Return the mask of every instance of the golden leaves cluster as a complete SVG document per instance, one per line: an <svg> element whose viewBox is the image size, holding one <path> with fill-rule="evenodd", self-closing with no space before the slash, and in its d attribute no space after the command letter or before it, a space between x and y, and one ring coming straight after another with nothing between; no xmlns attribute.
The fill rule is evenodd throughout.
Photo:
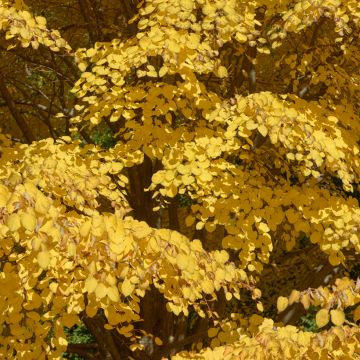
<svg viewBox="0 0 360 360"><path fill-rule="evenodd" d="M30 46L36 50L40 44L50 48L50 50L57 52L63 50L70 54L71 48L64 38L63 40L58 30L49 30L46 25L47 22L45 18L40 16L34 16L27 10L17 4L10 3L2 1L0 5L0 29L5 31L5 39L8 40L15 38L20 42L21 46L25 48ZM16 46L16 44L9 44L8 50Z"/></svg>
<svg viewBox="0 0 360 360"><path fill-rule="evenodd" d="M2 166L0 173L0 177L10 184L15 185L25 179L30 180L37 186L67 206L74 208L89 214L99 206L99 197L103 196L113 203L114 208L127 208L129 203L125 200L126 188L128 181L125 169L143 161L143 155L138 152L126 152L126 148L118 146L107 151L103 151L95 146L80 147L77 143L69 143L70 138L62 137L55 142L51 139L42 140L30 145L17 145L2 147L2 162L10 166Z"/></svg>
<svg viewBox="0 0 360 360"><path fill-rule="evenodd" d="M153 21L164 26L176 28L189 31L190 29L194 33L200 33L206 42L213 40L217 42L216 45L220 47L233 37L241 43L246 42L248 34L254 31L254 10L251 6L247 6L243 3L232 0L224 2L220 0L210 1L186 0L188 1L172 0L170 1L159 0L146 2L145 6L140 12L139 29L144 30L150 27ZM201 12L201 18L196 16L196 11ZM217 34L215 39L212 31L216 30ZM181 23L178 22L181 18Z"/></svg>
<svg viewBox="0 0 360 360"><path fill-rule="evenodd" d="M218 224L224 225L228 235L222 241L223 246L241 251L242 265L252 271L261 271L263 263L267 262L273 249L272 235L279 225L285 224L283 236L287 251L293 248L299 233L313 234L312 241L321 245L333 264L343 261L342 248L357 247L353 224L334 231L336 237L318 227L319 213L313 218L303 211L299 202L287 201L292 197L300 197L310 184L318 188L324 176L334 175L341 179L345 190L352 191L352 184L359 179L358 145L351 139L351 130L338 128L342 121L331 112L310 104L303 110L301 100L288 96L277 97L266 91L245 97L237 96L229 102L221 100L204 86L194 74L214 72L220 77L226 76L226 69L214 66L217 45L206 41L208 23L230 21L226 11L222 12L216 2L211 4L189 1L186 5L175 1L171 4L160 1L145 4L140 11L137 36L125 42L115 40L108 44L98 43L94 48L77 52L84 72L73 90L85 103L77 108L81 114L73 119L74 123L86 121L96 124L109 115L111 121L125 120L125 126L129 131L124 138L131 149L143 151L149 158L161 160L163 168L153 175L153 182L150 187L162 204L178 194L187 194L197 202L187 220L187 225L213 232ZM329 205L326 191L318 194L310 191L312 205L320 199L325 208ZM192 24L192 14L198 7L202 9L201 29ZM303 185L291 192L288 178L295 174ZM229 163L228 157L237 157L244 163L240 167ZM265 144L259 150L254 139L265 138ZM238 14L239 7L230 1L226 6L235 7L229 13ZM186 13L186 21L179 27L177 18ZM175 74L179 74L181 79L175 86L171 83ZM356 214L343 222L358 221ZM255 198L249 195L257 191L262 195ZM202 34L204 41L198 42L198 34ZM268 200L263 202L260 197L265 196Z"/></svg>
<svg viewBox="0 0 360 360"><path fill-rule="evenodd" d="M183 144L179 141L168 151L162 152L163 169L153 175L151 189L156 191L153 196L171 197L185 193L198 203L191 207L192 213L186 220L188 227L195 223L198 230L204 228L212 232L218 224L225 225L228 234L223 241L223 246L241 250L242 262L246 267L250 262L250 269L261 271L261 265L255 261L253 251L258 247L258 258L266 263L272 250L272 234L280 224L286 224L282 236L288 250L292 249L298 236L303 233L310 237L311 241L320 245L322 250L329 254L331 263L335 265L344 260L341 249L352 248L358 253L359 240L356 234L359 222L359 209L356 201L331 195L330 191L318 186L324 174L335 174L342 179L345 190L351 190L353 181L359 178L359 161L357 157L358 145L353 145L352 152L345 151L351 143L348 133L340 131L333 116L320 114L318 118L292 107L268 93L258 93L245 98L238 97L235 105L219 107L208 114L209 129L200 129L194 139ZM296 174L300 185L291 185L289 181L276 174L272 169L277 169L285 175ZM254 135L266 138L262 149L254 149ZM242 161L241 166L230 163L226 158L237 154ZM211 130L212 125L218 132Z"/></svg>
<svg viewBox="0 0 360 360"><path fill-rule="evenodd" d="M237 102L225 117L228 126L225 137L230 139L237 136L249 139L255 130L263 137L268 137L272 145L279 149L279 154L286 158L290 163L295 161L296 165L292 171L300 170L303 176L311 176L318 178L325 172L336 174L342 181L345 190L352 190L352 183L358 181L360 176L358 155L360 147L351 140L350 132L338 127L338 119L329 113L322 112L320 108L308 107L305 111L296 106L292 106L291 101L287 102L269 92L260 92L244 98L238 97ZM251 139L247 141L253 145ZM215 119L220 120L218 115Z"/></svg>
<svg viewBox="0 0 360 360"><path fill-rule="evenodd" d="M360 278L356 281L346 278L338 278L333 285L302 291L292 290L291 294L287 297L279 297L277 301L277 306L278 312L282 312L289 306L295 303L301 303L306 310L311 305L321 308L317 312L315 320L318 327L321 328L325 326L330 322L335 326L342 326L345 322L354 326L360 319ZM352 321L346 320L345 315L345 310L349 308L351 311L352 317Z"/></svg>
<svg viewBox="0 0 360 360"><path fill-rule="evenodd" d="M144 95L157 79L158 84L179 74L185 83L188 92L192 94L192 99L196 98L199 88L194 74L207 74L211 73L220 78L228 77L228 71L220 62L218 58L218 49L233 38L238 40L240 44L247 41L247 35L254 31L254 9L236 1L227 1L225 5L222 1L208 2L189 1L185 7L182 1L175 0L169 1L159 1L145 2L137 17L139 30L136 36L124 42L115 39L110 43L97 43L93 49L80 49L76 52L80 70L84 72L81 78L75 85L73 91L87 104L86 108L79 108L82 112L82 116L74 117L73 122L90 120L94 124L99 123L108 111L112 114L111 121L117 121L121 113L125 112L131 114L139 105L132 106L131 102L136 99L130 94L139 89L145 81ZM183 100L179 97L173 97L174 105L170 105L170 109ZM184 114L188 119L192 111L187 107ZM163 94L171 94L172 89L164 87ZM203 11L200 20L196 15L197 11ZM179 24L179 17L185 19ZM124 111L123 105L130 109ZM109 96L109 88L113 96ZM152 95L148 97L150 103ZM201 93L206 89L201 88ZM162 104L158 104L160 109ZM103 96L106 91L107 95Z"/></svg>
<svg viewBox="0 0 360 360"><path fill-rule="evenodd" d="M287 11L282 18L285 22L284 27L284 31L291 32L300 32L305 28L318 21L321 16L332 18L334 18L335 24L335 30L339 37L339 42L346 33L351 33L351 29L348 25L349 19L359 22L360 14L360 9L358 4L353 1L327 0L319 2L315 0L302 0L296 2L295 6Z"/></svg>
<svg viewBox="0 0 360 360"><path fill-rule="evenodd" d="M246 359L291 359L295 358L308 359L319 359L326 358L330 353L345 357L352 358L360 350L360 333L358 328L346 326L342 327L335 327L329 330L317 334L309 332L303 332L293 326L283 326L276 324L270 319L264 319L260 324L257 331L253 336L246 334L241 334L238 340L234 342L212 348L205 348L196 354L194 351L184 351L179 353L172 357L173 360L190 359L202 359L206 360L216 358L221 358L226 360L243 358Z"/></svg>
<svg viewBox="0 0 360 360"><path fill-rule="evenodd" d="M216 298L215 292L223 289L227 295L239 297L240 287L255 292L255 288L248 280L245 272L236 268L225 251L206 252L198 240L190 241L179 233L164 229L154 230L145 223L134 220L130 217L123 218L118 214L100 214L95 211L89 216L80 215L73 211L67 212L66 208L40 190L31 180L18 178L16 183L6 183L3 179L0 189L1 220L0 225L0 255L4 261L1 277L0 303L6 315L2 317L1 325L8 330L1 340L1 354L8 358L15 348L20 349L29 359L43 353L51 357L59 356L67 344L63 330L64 325L70 327L79 322L79 315L83 310L91 318L102 307L108 320L107 329L115 328L136 340L131 330L131 322L140 320L139 311L140 300L152 283L168 301L168 310L177 314L181 312L188 313L188 307L192 305L201 316L205 316L203 305ZM55 332L50 346L45 339L51 330Z"/></svg>

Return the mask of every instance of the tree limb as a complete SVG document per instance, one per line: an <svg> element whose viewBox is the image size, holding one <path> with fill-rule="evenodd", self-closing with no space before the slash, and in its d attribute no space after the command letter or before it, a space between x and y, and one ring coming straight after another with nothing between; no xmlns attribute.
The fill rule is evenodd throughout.
<svg viewBox="0 0 360 360"><path fill-rule="evenodd" d="M27 142L30 143L36 140L36 139L33 133L27 123L27 122L22 115L17 109L15 104L7 88L7 86L4 80L4 77L0 75L1 79L0 80L0 91L1 95L6 103L12 115L23 134L26 139Z"/></svg>

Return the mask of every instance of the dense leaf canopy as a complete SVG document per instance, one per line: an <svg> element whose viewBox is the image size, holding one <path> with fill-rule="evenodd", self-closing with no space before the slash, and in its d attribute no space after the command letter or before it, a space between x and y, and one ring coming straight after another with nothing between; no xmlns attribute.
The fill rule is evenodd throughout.
<svg viewBox="0 0 360 360"><path fill-rule="evenodd" d="M360 225L359 188L360 178L359 37L360 3L356 0L285 0L281 1L201 0L127 0L29 1L0 1L1 50L0 93L2 100L0 178L0 356L10 359L56 359L66 352L92 359L160 359L167 356L176 359L360 359ZM83 323L96 341L82 345L69 343L67 331ZM299 318L307 314L313 317L316 331L306 331Z"/></svg>

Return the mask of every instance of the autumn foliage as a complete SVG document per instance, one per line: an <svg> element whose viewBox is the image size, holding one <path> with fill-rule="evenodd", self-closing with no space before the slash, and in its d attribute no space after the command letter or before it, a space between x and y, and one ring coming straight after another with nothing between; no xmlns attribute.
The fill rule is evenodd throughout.
<svg viewBox="0 0 360 360"><path fill-rule="evenodd" d="M1 48L0 95L3 100L0 169L0 357L7 359L60 359L66 352L90 359L300 359L360 359L360 195L360 125L359 68L360 3L356 0L301 0L267 1L216 0L70 1L65 12L61 1L54 0L44 7L44 1L0 1ZM70 344L66 332L82 323L96 340L87 344ZM310 315L316 328L308 332L300 320Z"/></svg>

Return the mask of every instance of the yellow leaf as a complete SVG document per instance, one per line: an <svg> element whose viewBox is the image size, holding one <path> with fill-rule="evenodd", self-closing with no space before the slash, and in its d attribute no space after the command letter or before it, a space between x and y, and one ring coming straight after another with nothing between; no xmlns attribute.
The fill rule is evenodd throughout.
<svg viewBox="0 0 360 360"><path fill-rule="evenodd" d="M56 339L55 343L57 342L60 346L64 347L65 350L68 344L68 341L66 340L67 339L61 336L60 336Z"/></svg>
<svg viewBox="0 0 360 360"><path fill-rule="evenodd" d="M187 44L188 48L193 49L197 49L199 45L200 41L200 37L199 34L193 33L192 33L188 35L188 39Z"/></svg>
<svg viewBox="0 0 360 360"><path fill-rule="evenodd" d="M269 135L271 143L273 144L277 143L278 139L278 135L277 132L271 132Z"/></svg>
<svg viewBox="0 0 360 360"><path fill-rule="evenodd" d="M344 327L333 327L332 332L338 337L340 341L344 341L344 340L346 336L345 332L343 328Z"/></svg>
<svg viewBox="0 0 360 360"><path fill-rule="evenodd" d="M37 260L39 265L42 269L47 269L50 263L50 256L49 252L45 251L41 251L43 252L39 252L37 256Z"/></svg>
<svg viewBox="0 0 360 360"><path fill-rule="evenodd" d="M27 317L36 321L39 322L41 318L39 314L37 312L33 311L29 312L27 312Z"/></svg>
<svg viewBox="0 0 360 360"><path fill-rule="evenodd" d="M97 313L98 310L97 307L91 306L87 305L89 306L86 306L86 312L87 316L92 317L94 317Z"/></svg>
<svg viewBox="0 0 360 360"><path fill-rule="evenodd" d="M3 207L5 207L7 204L8 198L9 200L9 195L10 195L7 188L3 185L0 185L0 208Z"/></svg>
<svg viewBox="0 0 360 360"><path fill-rule="evenodd" d="M310 307L310 299L308 294L303 294L302 299L301 297L301 302L306 310Z"/></svg>
<svg viewBox="0 0 360 360"><path fill-rule="evenodd" d="M23 334L25 329L24 327L20 327L19 324L14 324L10 325L10 330L11 334L17 337Z"/></svg>
<svg viewBox="0 0 360 360"><path fill-rule="evenodd" d="M322 238L322 234L319 232L313 232L310 236L310 240L312 243L316 243L320 242Z"/></svg>
<svg viewBox="0 0 360 360"><path fill-rule="evenodd" d="M90 276L85 281L84 285L84 289L89 293L90 293L94 292L97 286L97 281L94 277Z"/></svg>
<svg viewBox="0 0 360 360"><path fill-rule="evenodd" d="M50 202L48 200L43 194L37 196L35 206L35 211L43 215L47 214L48 211L50 206Z"/></svg>
<svg viewBox="0 0 360 360"><path fill-rule="evenodd" d="M51 284L50 282L49 288L54 294L56 293L59 286L59 284L54 282L52 282Z"/></svg>
<svg viewBox="0 0 360 360"><path fill-rule="evenodd" d="M147 37L146 36L142 37L139 41L139 44L140 48L144 49L142 50L147 50L150 44L151 44L151 40Z"/></svg>
<svg viewBox="0 0 360 360"><path fill-rule="evenodd" d="M88 49L86 52L86 56L90 58L94 56L96 53L97 52L96 49L92 48Z"/></svg>
<svg viewBox="0 0 360 360"><path fill-rule="evenodd" d="M203 182L208 182L212 180L213 178L213 176L207 171L203 171L199 176L199 180Z"/></svg>
<svg viewBox="0 0 360 360"><path fill-rule="evenodd" d="M166 114L165 117L166 121L170 124L172 123L172 116L170 112Z"/></svg>
<svg viewBox="0 0 360 360"><path fill-rule="evenodd" d="M43 26L43 27L46 26L46 18L40 16L36 16L35 19L38 25Z"/></svg>
<svg viewBox="0 0 360 360"><path fill-rule="evenodd" d="M247 126L245 127L249 130L253 130L257 128L258 126L258 124L257 124L251 119L247 121L245 126Z"/></svg>
<svg viewBox="0 0 360 360"><path fill-rule="evenodd" d="M196 239L194 240L190 243L191 249L193 251L198 251L198 252L203 250L201 241Z"/></svg>
<svg viewBox="0 0 360 360"><path fill-rule="evenodd" d="M87 221L81 225L79 229L79 234L80 232L81 237L87 237L90 231L91 227L91 222L89 221Z"/></svg>
<svg viewBox="0 0 360 360"><path fill-rule="evenodd" d="M115 277L110 273L106 276L106 282L111 285L111 286L116 285L117 281Z"/></svg>
<svg viewBox="0 0 360 360"><path fill-rule="evenodd" d="M135 285L131 283L129 279L127 277L123 282L121 286L121 290L124 296L126 297L130 295L131 295L135 288Z"/></svg>
<svg viewBox="0 0 360 360"><path fill-rule="evenodd" d="M189 262L189 257L187 255L183 254L178 254L176 258L176 262L180 270L186 270L188 268Z"/></svg>
<svg viewBox="0 0 360 360"><path fill-rule="evenodd" d="M92 234L95 236L100 237L105 231L105 224L102 217L100 216L93 216L92 221Z"/></svg>
<svg viewBox="0 0 360 360"><path fill-rule="evenodd" d="M32 249L36 251L38 251L42 243L42 239L38 237L34 237L36 238L33 238L32 243Z"/></svg>
<svg viewBox="0 0 360 360"><path fill-rule="evenodd" d="M322 309L318 311L316 315L316 323L319 328L320 328L328 324L329 320L329 311L326 309Z"/></svg>
<svg viewBox="0 0 360 360"><path fill-rule="evenodd" d="M21 223L23 227L27 230L31 231L35 231L34 230L36 226L36 217L32 214L26 213L22 213L21 216Z"/></svg>
<svg viewBox="0 0 360 360"><path fill-rule="evenodd" d="M120 300L120 297L118 289L116 286L112 286L107 289L107 292L108 296L112 301L117 302Z"/></svg>
<svg viewBox="0 0 360 360"><path fill-rule="evenodd" d="M8 219L7 221L7 225L12 232L17 231L20 227L21 226L20 221L20 216L17 214L11 214Z"/></svg>
<svg viewBox="0 0 360 360"><path fill-rule="evenodd" d="M190 215L188 215L185 220L185 225L188 227L192 226L194 224L195 220L196 220L194 216Z"/></svg>
<svg viewBox="0 0 360 360"><path fill-rule="evenodd" d="M163 343L162 341L159 337L155 337L154 342L155 340L156 345L160 346L164 344Z"/></svg>
<svg viewBox="0 0 360 360"><path fill-rule="evenodd" d="M69 243L67 247L69 256L74 257L76 255L77 247L75 243L71 242L72 243Z"/></svg>
<svg viewBox="0 0 360 360"><path fill-rule="evenodd" d="M157 77L158 75L158 73L154 70L149 70L151 71L147 71L146 74L147 76L152 77Z"/></svg>
<svg viewBox="0 0 360 360"><path fill-rule="evenodd" d="M25 28L22 28L20 31L20 33L21 37L27 40L31 39L32 38L32 34Z"/></svg>
<svg viewBox="0 0 360 360"><path fill-rule="evenodd" d="M226 68L227 67L221 66L217 69L217 74L219 78L224 78L228 76L228 72Z"/></svg>
<svg viewBox="0 0 360 360"><path fill-rule="evenodd" d="M215 258L217 262L222 263L227 263L225 262L229 261L229 253L227 251L223 250L219 251L216 251L214 254L214 258Z"/></svg>
<svg viewBox="0 0 360 360"><path fill-rule="evenodd" d="M182 179L183 184L187 186L188 185L192 184L195 180L195 178L191 175L186 174L184 175L183 175L181 179Z"/></svg>
<svg viewBox="0 0 360 360"><path fill-rule="evenodd" d="M297 290L292 290L292 291L289 297L289 305L293 305L292 304L299 301L300 297L300 292Z"/></svg>
<svg viewBox="0 0 360 360"><path fill-rule="evenodd" d="M163 77L168 71L168 67L166 66L162 66L159 71L159 77Z"/></svg>
<svg viewBox="0 0 360 360"><path fill-rule="evenodd" d="M337 122L338 124L338 119L334 116L329 116L327 117L329 121L336 124Z"/></svg>
<svg viewBox="0 0 360 360"><path fill-rule="evenodd" d="M212 294L214 291L214 287L213 283L209 279L205 279L202 283L201 286L202 290L207 294Z"/></svg>
<svg viewBox="0 0 360 360"><path fill-rule="evenodd" d="M215 224L211 222L207 222L205 225L205 229L207 232L211 232L210 233L215 231L216 229L216 224Z"/></svg>
<svg viewBox="0 0 360 360"><path fill-rule="evenodd" d="M94 85L101 86L106 84L106 80L102 78L96 78L94 82L93 83Z"/></svg>
<svg viewBox="0 0 360 360"><path fill-rule="evenodd" d="M208 329L208 337L211 338L215 337L218 333L219 332L219 328L212 328Z"/></svg>
<svg viewBox="0 0 360 360"><path fill-rule="evenodd" d="M6 50L8 51L16 47L16 44L12 44L8 46L7 46Z"/></svg>
<svg viewBox="0 0 360 360"><path fill-rule="evenodd" d="M102 283L98 283L95 290L95 294L98 299L100 299L104 298L107 294L107 287Z"/></svg>
<svg viewBox="0 0 360 360"><path fill-rule="evenodd" d="M220 268L218 268L217 270L216 268L215 275L215 279L217 282L221 282L225 279L226 275L226 273L224 269Z"/></svg>
<svg viewBox="0 0 360 360"><path fill-rule="evenodd" d="M61 324L69 328L73 327L75 325L80 323L80 319L79 319L78 315L74 314L69 314L65 313L62 317L61 320Z"/></svg>
<svg viewBox="0 0 360 360"><path fill-rule="evenodd" d="M194 7L194 1L192 0L183 0L179 3L182 8L189 11L193 9Z"/></svg>
<svg viewBox="0 0 360 360"><path fill-rule="evenodd" d="M337 253L331 253L329 256L329 261L332 266L336 266L340 264L341 263L341 259L337 256Z"/></svg>
<svg viewBox="0 0 360 360"><path fill-rule="evenodd" d="M270 230L270 229L266 223L262 222L260 224L259 222L258 228L260 231L265 232L269 232Z"/></svg>
<svg viewBox="0 0 360 360"><path fill-rule="evenodd" d="M195 226L196 230L200 230L204 228L205 223L201 221L197 222Z"/></svg>
<svg viewBox="0 0 360 360"><path fill-rule="evenodd" d="M285 108L285 112L286 116L290 118L294 118L298 116L298 112L293 108Z"/></svg>
<svg viewBox="0 0 360 360"><path fill-rule="evenodd" d="M261 302L257 302L256 305L257 309L261 312L265 311L264 310L263 304Z"/></svg>
<svg viewBox="0 0 360 360"><path fill-rule="evenodd" d="M173 40L169 40L168 44L168 48L171 52L175 52L176 53L180 52L180 47L177 42Z"/></svg>
<svg viewBox="0 0 360 360"><path fill-rule="evenodd" d="M285 310L288 306L289 302L288 303L288 298L280 296L277 300L277 307L278 313L279 313Z"/></svg>
<svg viewBox="0 0 360 360"><path fill-rule="evenodd" d="M263 137L266 137L267 133L268 135L268 130L266 126L262 124L258 127L258 130Z"/></svg>
<svg viewBox="0 0 360 360"><path fill-rule="evenodd" d="M78 67L81 72L82 72L86 71L87 65L86 63L82 62L78 64Z"/></svg>
<svg viewBox="0 0 360 360"><path fill-rule="evenodd" d="M162 171L160 171L156 173L152 176L152 182L155 184L159 184L163 182L164 178L164 172Z"/></svg>
<svg viewBox="0 0 360 360"><path fill-rule="evenodd" d="M118 330L119 333L123 335L125 335L131 332L134 328L135 327L131 324L130 324L126 326L123 326L119 329Z"/></svg>
<svg viewBox="0 0 360 360"><path fill-rule="evenodd" d="M247 36L239 32L237 34L236 32L235 39L241 43L243 43L247 41Z"/></svg>
<svg viewBox="0 0 360 360"><path fill-rule="evenodd" d="M335 309L330 311L331 319L332 323L337 326L341 326L344 323L345 319L345 315L343 311L338 309Z"/></svg>

